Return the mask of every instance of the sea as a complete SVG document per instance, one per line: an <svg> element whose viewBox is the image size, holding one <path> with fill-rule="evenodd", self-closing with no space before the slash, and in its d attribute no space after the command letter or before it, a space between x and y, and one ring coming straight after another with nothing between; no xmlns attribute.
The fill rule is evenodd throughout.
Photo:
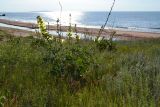
<svg viewBox="0 0 160 107"><path fill-rule="evenodd" d="M53 11L55 12L5 12L6 16L0 16L0 19L6 19L15 21L30 22L35 23L37 22L36 19L37 16L42 16L46 23L50 22L48 23L55 26L57 19L60 19L62 25L69 25L70 21L72 24L72 26L77 25L77 27L82 27L99 28L104 24L106 19L108 15L108 12L101 11L99 12L93 12L95 11L90 12L86 12L70 11L61 12L57 11ZM117 29L130 31L149 32L160 33L160 12L112 12L112 13L107 24L106 29ZM2 14L1 11L0 14Z"/></svg>

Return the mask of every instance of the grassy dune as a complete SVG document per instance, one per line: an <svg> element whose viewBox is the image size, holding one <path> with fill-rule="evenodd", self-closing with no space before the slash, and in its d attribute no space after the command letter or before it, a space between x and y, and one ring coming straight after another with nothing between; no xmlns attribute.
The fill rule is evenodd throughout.
<svg viewBox="0 0 160 107"><path fill-rule="evenodd" d="M11 37L6 32L0 31L0 106L3 105L6 107L48 107L151 107L160 106L160 39L154 40L126 41L120 41L116 42L116 50L112 51L108 51L107 49L103 51L99 51L93 42L86 41L82 41L76 46L80 46L82 50L86 50L87 53L89 53L88 60L89 61L91 57L91 61L87 65L86 59L79 59L86 62L86 65L76 67L82 71L84 69L88 71L83 73L83 79L77 80L68 80L71 79L69 76L65 80L63 77L57 76L53 74L57 68L56 64L61 62L62 59L67 57L60 56L68 54L66 51L71 49L75 47L75 44L64 43L62 47L67 47L59 53L60 57L56 60L59 62L51 62L46 59L49 51L45 49L45 44L32 37L19 38ZM73 59L68 61L69 64L74 63ZM55 48L60 45L52 44ZM86 55L82 55L82 57L86 58ZM68 68L64 67L64 70L68 70ZM81 61L78 61L78 64L81 64ZM72 72L71 70L66 72Z"/></svg>

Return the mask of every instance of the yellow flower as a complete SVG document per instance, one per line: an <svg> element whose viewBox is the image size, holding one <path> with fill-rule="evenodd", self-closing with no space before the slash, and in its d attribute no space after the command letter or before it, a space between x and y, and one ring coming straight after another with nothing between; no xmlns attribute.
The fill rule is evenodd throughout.
<svg viewBox="0 0 160 107"><path fill-rule="evenodd" d="M65 41L65 39L61 39L61 42L64 43Z"/></svg>

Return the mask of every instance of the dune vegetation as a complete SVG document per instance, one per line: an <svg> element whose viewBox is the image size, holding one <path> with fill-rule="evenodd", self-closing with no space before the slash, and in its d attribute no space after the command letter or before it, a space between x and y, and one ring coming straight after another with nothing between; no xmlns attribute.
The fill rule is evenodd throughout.
<svg viewBox="0 0 160 107"><path fill-rule="evenodd" d="M38 21L41 31L41 36L15 37L12 36L6 32L0 30L0 106L9 107L81 107L151 107L160 106L160 39L129 41L124 41L100 40L98 39L94 41L88 40L80 40L78 36L75 38L71 38L71 32L68 33L68 38L64 39L51 37L46 31L45 26L43 26L43 22L40 17Z"/></svg>

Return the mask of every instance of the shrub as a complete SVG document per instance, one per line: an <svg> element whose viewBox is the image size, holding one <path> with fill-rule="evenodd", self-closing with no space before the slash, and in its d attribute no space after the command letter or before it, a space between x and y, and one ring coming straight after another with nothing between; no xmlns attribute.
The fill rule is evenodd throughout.
<svg viewBox="0 0 160 107"><path fill-rule="evenodd" d="M62 40L56 40L61 38L56 38L52 40L50 40L50 36L51 37L46 30L46 28L43 19L39 16L38 15L37 20L38 24L40 28L40 30L44 40L48 40L46 41L49 42L49 46L48 51L46 54L46 57L44 58L44 62L49 64L50 66L51 64L51 74L52 74L56 77L63 77L66 79L77 80L79 81L87 71L92 61L92 57L91 53L92 51L90 47L91 46L85 46L81 45L79 39L78 35L77 34L76 43L74 39L71 39L72 37L71 25L68 32L68 36L69 40L65 42L67 43L58 42ZM32 44L42 45L44 46L43 42L41 41L36 41Z"/></svg>
<svg viewBox="0 0 160 107"><path fill-rule="evenodd" d="M91 50L85 47L83 47L79 45L73 44L75 45L71 47L69 46L65 46L57 48L52 48L48 55L46 56L45 61L50 63L52 65L52 69L51 72L54 76L59 77L72 78L70 79L76 80L80 80L88 69L90 64L91 64L92 60Z"/></svg>

